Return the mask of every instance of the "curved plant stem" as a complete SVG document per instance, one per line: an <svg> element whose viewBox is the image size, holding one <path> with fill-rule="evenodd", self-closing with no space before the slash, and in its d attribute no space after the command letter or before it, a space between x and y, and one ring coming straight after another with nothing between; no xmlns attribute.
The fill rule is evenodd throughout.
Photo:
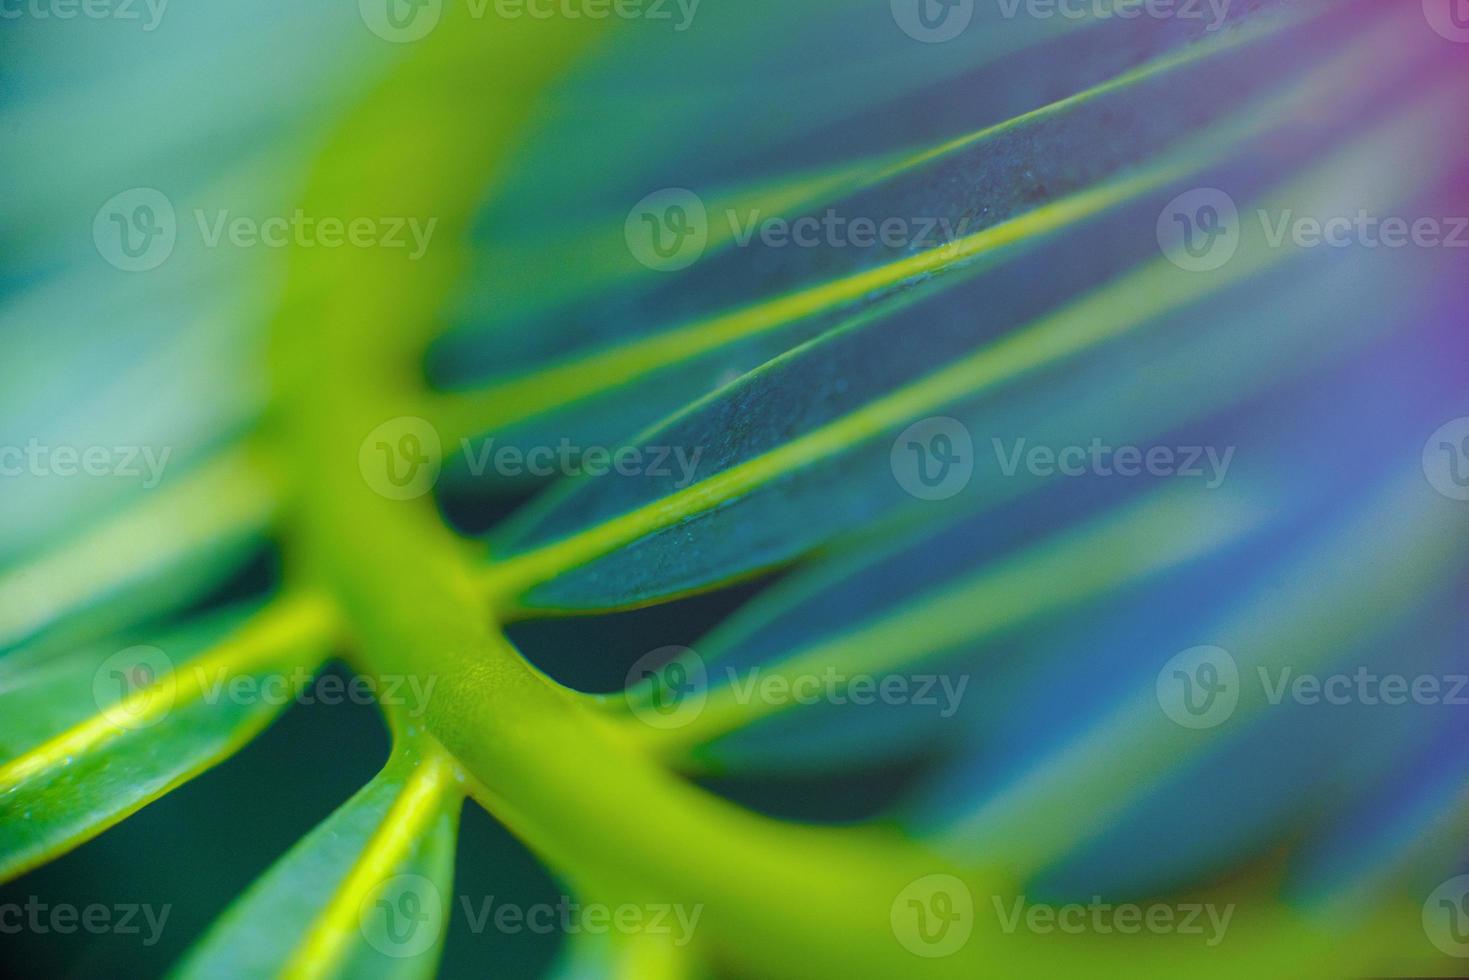
<svg viewBox="0 0 1469 980"><path fill-rule="evenodd" d="M813 962L892 976L911 971L914 959L893 940L887 925L892 900L909 880L944 866L878 834L810 830L759 818L682 783L573 698L532 670L488 619L468 551L443 525L427 500L395 501L375 494L358 466L358 450L366 435L385 420L417 412L421 394L410 371L462 256L441 244L416 266L382 253L303 254L294 271L292 300L276 326L279 395L302 491L286 520L294 522L295 572L336 595L366 670L435 679L437 690L424 719L428 730L475 777L480 800L565 869L580 869L619 888L719 910L723 952L773 976L795 972L782 950L807 950ZM556 42L529 36L549 25L498 24L493 42L444 27L431 47L438 60L419 57L353 121L325 156L312 205L329 214L390 213L441 217L441 243L462 233L482 183L526 108L497 99L487 108L472 92L536 89L585 39L572 30ZM939 972L966 973L957 957ZM472 104L479 118L467 128L463 115Z"/></svg>
<svg viewBox="0 0 1469 980"><path fill-rule="evenodd" d="M414 371L446 296L464 267L459 242L516 129L531 111L525 101L593 39L594 23L472 22L455 6L431 40L422 43L328 146L307 197L310 212L343 216L388 214L440 219L435 245L419 264L383 250L302 251L294 265L291 298L275 327L275 364L288 456L302 483L290 512L293 574L336 597L365 671L436 681L423 725L471 776L471 793L563 872L617 892L704 907L702 942L739 973L769 976L976 976L987 965L1018 977L1099 966L1098 955L1109 955L1111 968L1172 975L1187 945L1155 937L1081 941L1058 948L1045 936L1001 934L988 896L1014 893L1002 883L966 877L976 905L976 938L961 951L942 960L916 957L896 940L890 921L895 900L914 879L955 869L915 844L884 832L808 828L766 819L722 801L674 777L605 719L530 668L488 614L470 548L449 532L427 499L398 500L379 495L360 450L369 433L395 417L420 415L426 401ZM1243 942L1199 965L1199 975L1236 976L1242 971L1302 975L1323 969L1326 937L1263 901L1251 918L1258 941ZM1022 337L965 369L986 379L1124 325L1115 316L1085 331L1069 320L1048 328L1062 337ZM906 401L872 409L850 424L866 432L912 408ZM818 445L796 444L801 458L825 450L836 433L817 433ZM950 387L967 391L976 378L956 370ZM535 573L554 576L566 555Z"/></svg>

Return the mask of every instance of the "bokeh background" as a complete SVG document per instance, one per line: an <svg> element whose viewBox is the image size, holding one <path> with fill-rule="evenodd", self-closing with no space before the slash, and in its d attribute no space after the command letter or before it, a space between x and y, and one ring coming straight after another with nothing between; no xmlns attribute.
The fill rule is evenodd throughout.
<svg viewBox="0 0 1469 980"><path fill-rule="evenodd" d="M1466 709L1283 705L1179 756L1150 741L1153 679L1170 654L1211 643L1300 670L1469 673L1469 505L1436 487L1424 440L1469 412L1469 248L1315 247L1288 261L1245 247L1252 274L1181 303L1178 242L1157 231L1180 201L1224 189L1248 226L1255 201L1308 215L1469 216L1469 33L1453 0L1234 0L1206 18L1054 16L983 0L951 35L931 38L902 0L705 0L656 18L617 19L544 91L493 89L463 101L530 105L502 171L486 174L439 336L413 368L438 392L471 392L519 372L881 267L921 252L911 241L891 248L733 246L717 232L700 261L668 273L646 266L626 224L651 194L692 192L716 216L727 206L774 214L943 215L984 229L1096 191L1106 203L954 272L928 270L777 329L738 337L643 377L504 428L462 427L519 446L624 441L808 340L847 330L828 358L784 362L782 384L737 403L727 430L768 423L778 442L850 407L851 392L918 377L1120 281L1087 315L1118 328L1065 365L949 408L984 454L994 437L1055 445L1138 442L1235 448L1235 465L1219 493L1149 481L978 478L984 491L938 507L906 493L885 448L710 534L740 575L648 609L519 622L509 635L530 662L576 691L614 695L650 649L699 644L733 613L797 580L814 555L864 573L804 621L770 626L777 640L827 628L958 574L999 564L1157 493L1171 501L1144 533L1104 543L1060 579L1036 574L1028 594L1067 593L1095 571L1167 554L1193 533L1213 543L1165 570L941 651L937 661L972 680L958 717L821 710L776 717L701 748L699 784L751 809L800 823L879 824L963 858L1013 847L1031 894L1052 901L1148 897L1264 880L1302 914L1342 918L1384 896L1426 895L1465 863ZM59 17L60 3L29 5L0 25L0 444L168 446L171 482L244 436L274 427L269 325L287 298L292 249L208 247L192 214L291 215L343 120L382 93L417 47L369 1L170 3L101 16ZM0 902L167 902L173 915L156 947L123 935L5 935L0 960L15 976L156 976L173 964L248 884L376 773L390 741L373 708L295 706L241 753L56 862L0 887ZM116 617L138 643L159 625L277 592L290 542L253 512L249 485L220 497L251 531L222 537L206 561L149 582ZM38 602L13 573L90 524L148 496L135 481L0 476L0 578L12 623ZM456 893L555 903L564 886L496 821L471 805L463 816ZM159 267L128 273L93 233L111 200L156 188L177 212L177 244ZM436 492L443 519L469 539L487 535L547 490L547 480L477 478L449 464ZM455 912L441 975L539 977L555 963L562 936L470 934ZM1426 943L1360 964L1368 971L1451 975L1456 966ZM512 549L584 518L543 505L487 546ZM753 526L812 526L812 548L785 555ZM573 607L597 584L570 578L535 601ZM445 20L444 29L495 30L493 17ZM759 637L738 655L759 663L773 640ZM641 485L591 511L652 492Z"/></svg>

